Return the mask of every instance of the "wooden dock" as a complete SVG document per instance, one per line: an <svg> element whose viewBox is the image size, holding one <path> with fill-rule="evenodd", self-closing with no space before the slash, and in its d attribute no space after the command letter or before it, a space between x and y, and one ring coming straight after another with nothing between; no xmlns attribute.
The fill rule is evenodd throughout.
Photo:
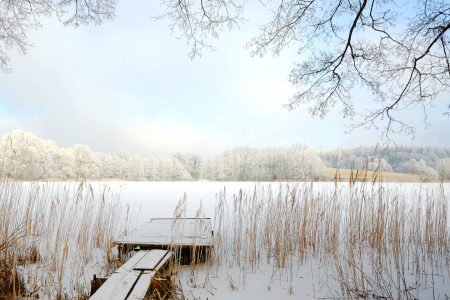
<svg viewBox="0 0 450 300"><path fill-rule="evenodd" d="M120 236L115 242L115 244L125 246L130 245L139 246L142 248L166 248L174 244L184 247L190 247L194 245L198 247L203 247L212 245L213 241L212 236L212 228L210 218L188 218L176 220L180 222L178 236L174 236L174 232L173 228L174 220L171 218L153 218L128 234Z"/></svg>
<svg viewBox="0 0 450 300"><path fill-rule="evenodd" d="M153 278L157 272L161 272L163 268L169 261L172 255L169 249L174 246L181 247L182 251L181 263L189 263L192 250L207 253L207 247L211 247L213 242L213 233L211 227L211 222L209 218L195 218L177 219L175 224L174 219L162 218L152 219L128 234L120 236L115 242L119 249L119 257L125 253L139 249L128 261L117 270L107 279L98 279L94 278L91 288L91 300L135 300L142 299L148 294L151 284Z"/></svg>

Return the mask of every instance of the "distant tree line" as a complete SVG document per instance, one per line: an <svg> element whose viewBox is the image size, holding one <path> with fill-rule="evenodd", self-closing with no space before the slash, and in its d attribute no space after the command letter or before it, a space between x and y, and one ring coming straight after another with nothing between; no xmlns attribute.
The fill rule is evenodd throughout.
<svg viewBox="0 0 450 300"><path fill-rule="evenodd" d="M322 161L315 151L310 150L307 145L299 144L295 144L290 147L272 147L261 149L253 148L246 146L235 147L231 150L227 150L211 159L205 160L200 169L201 178L213 180L236 181L248 180L252 181L293 180L318 179L323 176L324 165Z"/></svg>
<svg viewBox="0 0 450 300"><path fill-rule="evenodd" d="M369 165L368 167L371 171L378 166L380 159L383 172L390 172L414 174L427 177L431 179L436 179L440 177L450 179L450 148L436 147L422 147L416 146L414 147L400 147L381 149L374 147L360 147L348 149L338 149L317 151L317 153L326 167L333 168L348 168L361 169L365 164L368 158Z"/></svg>
<svg viewBox="0 0 450 300"><path fill-rule="evenodd" d="M93 153L87 145L75 145L69 148L58 148L54 142L40 139L30 133L19 130L16 130L10 134L4 135L0 146L0 161L1 167L0 171L1 177L5 177L18 180L36 180L53 178L60 180L89 178L90 179L113 178L128 180L192 180L191 176L180 161L175 158L169 159L141 158L125 150L118 150L114 155L99 153Z"/></svg>
<svg viewBox="0 0 450 300"><path fill-rule="evenodd" d="M125 150L117 150L114 155L92 152L88 145L75 145L69 148L58 148L55 142L40 139L31 133L15 129L12 133L4 135L0 144L0 177L18 180L38 180L55 179L59 180L80 179L116 179L137 181L142 180L157 181L190 180L204 179L218 181L259 181L321 179L324 168L349 168L360 169L366 166L370 171L379 168L385 172L395 172L415 174L432 179L445 178L450 180L450 148L432 147L406 147L377 150L373 147L361 147L349 149L313 150L303 144L295 144L289 147L269 147L261 149L244 146L235 147L213 157L207 159L198 154L176 152L171 159L142 158Z"/></svg>

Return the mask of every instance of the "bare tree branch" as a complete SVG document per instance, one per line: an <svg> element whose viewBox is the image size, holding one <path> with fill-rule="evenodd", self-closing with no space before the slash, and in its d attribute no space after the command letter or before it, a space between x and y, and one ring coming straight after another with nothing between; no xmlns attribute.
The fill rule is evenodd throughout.
<svg viewBox="0 0 450 300"><path fill-rule="evenodd" d="M5 73L12 72L8 66L9 58L6 52L15 48L20 54L25 55L28 48L33 45L27 41L27 32L32 29L37 29L42 26L38 19L43 16L49 17L54 13L64 25L77 27L81 25L88 25L92 23L99 25L105 20L112 20L114 17L115 6L118 0L62 0L58 1L52 0L6 0L0 2L0 70ZM70 14L68 18L63 17Z"/></svg>
<svg viewBox="0 0 450 300"><path fill-rule="evenodd" d="M415 137L417 123L406 123L404 115L415 108L423 112L423 123L425 127L429 126L427 109L435 105L436 96L450 91L450 61L448 47L450 35L450 3L446 0L417 0L405 3L394 0L279 0L278 4L267 3L268 9L272 8L273 18L260 27L260 34L244 45L250 52L251 57L263 56L269 53L276 57L288 46L297 45L301 61L295 64L287 79L298 89L284 106L291 111L302 105L307 105L310 116L323 118L336 106L340 107L340 113L351 120L349 131L359 128L372 128L381 129L381 136L390 142L394 134L405 134ZM9 0L0 2L0 70L9 73L7 51L15 48L24 55L30 45L26 38L28 30L41 27L37 17L55 14L65 26L76 26L92 24L100 25L103 20L113 20L117 0ZM191 45L190 58L200 57L204 49L214 50L209 38L218 38L221 30L239 28L245 20L242 16L247 0L160 0L164 13L153 18L157 20L170 19L170 30ZM352 98L356 89L363 89L373 96L363 100ZM450 105L444 115L450 115Z"/></svg>

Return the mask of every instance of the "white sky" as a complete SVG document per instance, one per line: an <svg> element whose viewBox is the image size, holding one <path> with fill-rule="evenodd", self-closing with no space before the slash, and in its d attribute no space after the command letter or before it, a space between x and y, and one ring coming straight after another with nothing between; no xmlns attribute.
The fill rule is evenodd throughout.
<svg viewBox="0 0 450 300"><path fill-rule="evenodd" d="M243 49L243 44L258 33L257 24L269 20L270 16L258 2L248 5L246 17L252 19L239 30L223 32L219 39L211 41L218 51L205 51L202 57L191 61L187 55L190 49L185 40L170 34L167 21L152 21L149 16L159 13L158 3L139 0L121 0L117 8L117 18L100 26L65 28L55 19L43 19L43 28L29 33L29 41L35 43L23 57L14 50L10 51L12 74L0 74L0 135L19 129L31 132L41 138L55 141L59 147L68 147L74 144L87 144L96 152L113 153L119 149L126 149L143 157L170 157L175 151L200 153L209 157L233 146L244 145L259 147L288 145L299 142L308 144L314 149L343 148L378 144L380 132L361 130L345 135L346 127L350 122L339 115L339 107L324 120L310 118L304 105L290 113L281 106L295 90L286 79L294 63L301 61L295 47L285 50L279 58L269 56L251 60L249 51ZM399 137L397 143L404 145L450 146L450 118L441 115L446 103L450 103L450 98L447 93L439 98L435 107L428 112L433 126L425 130L420 111L406 111L406 120L417 125L417 138L413 141L408 137ZM370 104L365 102L366 95L361 91L354 95L355 102L362 107Z"/></svg>

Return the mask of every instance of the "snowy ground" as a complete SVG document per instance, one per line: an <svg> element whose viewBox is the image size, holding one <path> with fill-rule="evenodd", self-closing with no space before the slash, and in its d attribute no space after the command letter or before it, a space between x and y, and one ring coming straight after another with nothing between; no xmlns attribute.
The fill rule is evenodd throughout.
<svg viewBox="0 0 450 300"><path fill-rule="evenodd" d="M295 267L295 273L291 282L282 269L273 268L273 264L263 263L252 270L250 266L242 267L234 267L220 266L213 276L206 277L207 269L203 264L193 277L189 266L183 266L181 276L181 282L186 299L198 300L213 299L219 300L226 299L274 299L278 298L310 300L315 299L351 299L343 295L340 285L333 277L332 262L326 263L311 259L306 262ZM449 276L442 278L435 279L434 286L429 282L427 288L416 289L413 282L415 278L411 278L411 294L418 299L437 299L446 300L445 295L450 296L450 291ZM370 293L366 299L382 299Z"/></svg>

